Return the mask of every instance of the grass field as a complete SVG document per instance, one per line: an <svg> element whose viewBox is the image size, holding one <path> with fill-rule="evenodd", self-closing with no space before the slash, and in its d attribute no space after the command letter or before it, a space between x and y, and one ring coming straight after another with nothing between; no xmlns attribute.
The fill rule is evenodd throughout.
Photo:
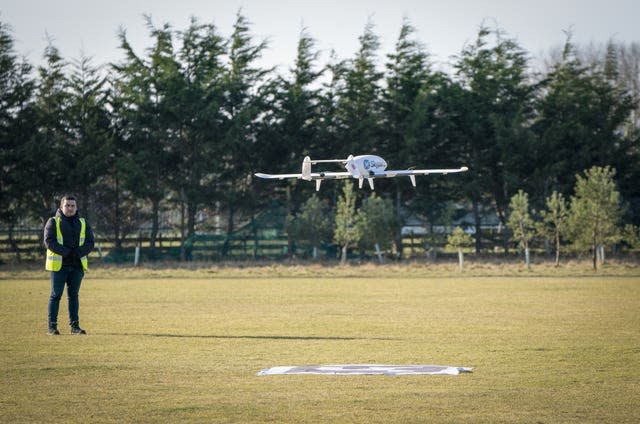
<svg viewBox="0 0 640 424"><path fill-rule="evenodd" d="M135 273L125 269L104 269L87 274L81 292L81 325L88 330L88 336L70 336L64 324L61 337L46 336L46 308L49 286L46 272L0 273L0 423L107 422L354 422L373 423L428 422L635 423L640 421L640 277L635 270L618 275L564 276L467 276L453 273L449 276L430 276L397 268L385 273L373 265L314 277L298 271L288 273L266 267L249 272L195 271ZM426 364L474 367L473 373L456 376L255 376L261 369L279 365L333 364L338 363ZM59 322L66 323L66 299L62 299Z"/></svg>

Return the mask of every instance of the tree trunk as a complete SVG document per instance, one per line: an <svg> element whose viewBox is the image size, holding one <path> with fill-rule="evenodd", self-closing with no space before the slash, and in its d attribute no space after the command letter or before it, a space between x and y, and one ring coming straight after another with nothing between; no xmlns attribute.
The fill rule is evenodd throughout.
<svg viewBox="0 0 640 424"><path fill-rule="evenodd" d="M508 256L509 252L509 242L510 238L506 230L502 234L502 238L503 248L505 256ZM500 223L503 229L507 227L507 222L502 209L498 206L496 208Z"/></svg>
<svg viewBox="0 0 640 424"><path fill-rule="evenodd" d="M151 199L151 233L149 236L149 246L152 252L156 249L156 241L158 237L158 233L160 230L160 199Z"/></svg>
<svg viewBox="0 0 640 424"><path fill-rule="evenodd" d="M186 234L185 223L185 205L184 192L185 191L181 190L180 203L180 261L185 261L186 259L185 240L186 242L185 232Z"/></svg>
<svg viewBox="0 0 640 424"><path fill-rule="evenodd" d="M343 265L347 264L346 263L347 255L347 245L344 245L342 248L340 264Z"/></svg>
<svg viewBox="0 0 640 424"><path fill-rule="evenodd" d="M252 234L254 243L253 244L253 259L256 260L258 256L259 244L259 242L257 232L257 227L255 223L255 217L253 217L252 220Z"/></svg>
<svg viewBox="0 0 640 424"><path fill-rule="evenodd" d="M464 256L463 251L460 247L458 250L458 254L459 270L461 271L463 270L464 262Z"/></svg>
<svg viewBox="0 0 640 424"><path fill-rule="evenodd" d="M593 269L596 270L597 270L597 249L598 247L596 238L594 233L592 240L592 251Z"/></svg>
<svg viewBox="0 0 640 424"><path fill-rule="evenodd" d="M291 197L291 186L287 184L286 189L286 216L293 216L293 207ZM291 233L287 230L287 256L291 261L294 257L294 241Z"/></svg>
<svg viewBox="0 0 640 424"><path fill-rule="evenodd" d="M189 238L195 235L196 216L198 207L195 202L187 199L187 237Z"/></svg>
<svg viewBox="0 0 640 424"><path fill-rule="evenodd" d="M597 249L597 261L600 266L604 265L605 261L605 255L604 246L602 245L598 245L596 251Z"/></svg>
<svg viewBox="0 0 640 424"><path fill-rule="evenodd" d="M18 263L22 263L21 262L20 250L17 242L13 236L14 224L13 226L13 222L9 227L8 235L9 241L11 248L14 252Z"/></svg>
<svg viewBox="0 0 640 424"><path fill-rule="evenodd" d="M482 247L481 236L482 238L481 231L481 219L479 211L479 207L478 200L474 198L472 201L472 206L474 219L475 231L475 246L476 254L480 253Z"/></svg>
<svg viewBox="0 0 640 424"><path fill-rule="evenodd" d="M229 204L229 212L227 224L227 230L225 240L223 245L221 254L223 257L227 255L230 249L230 241L231 235L234 229L234 208L231 201Z"/></svg>
<svg viewBox="0 0 640 424"><path fill-rule="evenodd" d="M400 225L395 237L396 253L397 259L401 260L403 256L403 242L402 229L402 225ZM402 224L400 208L401 204L401 192L398 184L396 184L396 213L398 220L398 222Z"/></svg>
<svg viewBox="0 0 640 424"><path fill-rule="evenodd" d="M116 173L115 180L115 191L114 214L114 219L113 223L114 229L114 233L115 249L118 250L122 248L122 241L120 235L120 227L122 221L120 215L120 196L119 179Z"/></svg>

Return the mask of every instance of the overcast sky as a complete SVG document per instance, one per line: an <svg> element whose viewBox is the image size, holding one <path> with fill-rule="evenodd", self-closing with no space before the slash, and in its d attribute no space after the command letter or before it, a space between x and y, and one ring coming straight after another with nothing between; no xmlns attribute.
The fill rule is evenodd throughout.
<svg viewBox="0 0 640 424"><path fill-rule="evenodd" d="M465 44L473 41L483 20L490 26L497 25L534 57L541 57L552 48L560 46L566 41L563 30L572 29L576 43L604 43L610 38L622 42L640 41L640 0L632 0L337 0L112 0L99 2L90 0L0 0L0 20L11 27L17 53L25 56L32 64L39 65L49 35L65 59L79 58L82 52L94 59L94 65L119 61L124 57L118 46L117 31L122 26L135 50L141 55L150 42L143 15L151 15L155 27L168 22L174 29L181 30L187 27L192 16L203 22L215 24L222 36L229 37L239 8L252 24L251 30L257 40L268 39L270 47L263 56L263 63L285 71L293 65L300 29L304 25L321 51L320 64L329 63L329 51L335 50L339 59L352 58L358 48L359 39L369 18L381 42L380 57L392 51L400 29L403 17L407 17L418 31L418 38L424 43L434 62L444 64L461 51Z"/></svg>

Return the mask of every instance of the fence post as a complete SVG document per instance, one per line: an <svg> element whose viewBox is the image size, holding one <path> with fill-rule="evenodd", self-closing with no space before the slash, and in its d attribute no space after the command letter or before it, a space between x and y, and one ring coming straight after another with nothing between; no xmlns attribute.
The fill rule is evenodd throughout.
<svg viewBox="0 0 640 424"><path fill-rule="evenodd" d="M137 267L139 262L140 250L140 246L138 243L135 248L134 259L134 266Z"/></svg>
<svg viewBox="0 0 640 424"><path fill-rule="evenodd" d="M383 260L379 244L377 243L375 243L375 248L376 254L378 258L380 264L384 263L383 262Z"/></svg>

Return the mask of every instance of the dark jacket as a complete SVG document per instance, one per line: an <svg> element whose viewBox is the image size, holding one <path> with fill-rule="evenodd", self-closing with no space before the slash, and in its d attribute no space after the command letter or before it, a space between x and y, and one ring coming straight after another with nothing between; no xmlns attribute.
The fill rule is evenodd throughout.
<svg viewBox="0 0 640 424"><path fill-rule="evenodd" d="M59 208L56 213L56 216L61 218L60 226L63 238L63 243L61 246L57 240L55 219L53 217L48 220L44 229L44 243L46 248L63 257L62 265L81 267L80 258L90 253L94 247L94 235L90 226L86 220L85 239L83 246L79 246L79 241L81 226L78 212L72 217L66 217Z"/></svg>

